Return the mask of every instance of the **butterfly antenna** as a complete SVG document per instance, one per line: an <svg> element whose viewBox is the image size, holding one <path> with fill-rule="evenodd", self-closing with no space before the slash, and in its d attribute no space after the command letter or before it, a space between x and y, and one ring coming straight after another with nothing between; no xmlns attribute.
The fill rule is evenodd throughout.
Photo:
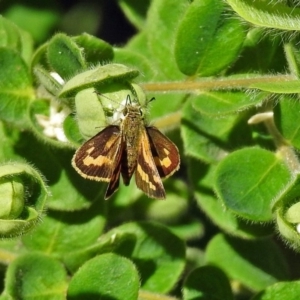
<svg viewBox="0 0 300 300"><path fill-rule="evenodd" d="M155 97L153 97L149 99L146 103L147 106L150 102L151 102L155 100Z"/></svg>
<svg viewBox="0 0 300 300"><path fill-rule="evenodd" d="M131 98L129 94L128 94L126 98L126 105L131 104L132 104Z"/></svg>
<svg viewBox="0 0 300 300"><path fill-rule="evenodd" d="M99 91L94 90L94 94L95 93L98 95L104 97L102 98L106 98L106 99L119 105L121 105L125 107L125 105L120 102L114 100L101 93L97 92ZM129 96L129 100L130 98L129 94L126 98L126 105L127 103L127 99Z"/></svg>

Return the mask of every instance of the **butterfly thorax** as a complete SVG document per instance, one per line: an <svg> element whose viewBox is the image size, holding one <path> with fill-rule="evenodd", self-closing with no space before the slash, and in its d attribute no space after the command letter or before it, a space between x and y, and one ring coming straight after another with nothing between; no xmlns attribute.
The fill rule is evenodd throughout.
<svg viewBox="0 0 300 300"><path fill-rule="evenodd" d="M120 129L125 149L122 159L123 161L122 166L126 166L126 168L122 168L122 173L125 184L129 184L129 181L136 168L137 160L139 152L139 148L141 144L141 140L142 132L144 129L144 119L141 111L139 106L127 105L124 111L124 118L120 125Z"/></svg>

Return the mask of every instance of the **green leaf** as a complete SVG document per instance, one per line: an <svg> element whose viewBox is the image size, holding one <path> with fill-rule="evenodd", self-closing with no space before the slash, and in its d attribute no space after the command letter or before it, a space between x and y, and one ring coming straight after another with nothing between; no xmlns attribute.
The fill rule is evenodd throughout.
<svg viewBox="0 0 300 300"><path fill-rule="evenodd" d="M0 186L1 204L0 237L12 237L21 235L32 229L38 222L41 216L47 199L49 195L48 190L41 176L41 174L30 166L26 164L9 162L0 166Z"/></svg>
<svg viewBox="0 0 300 300"><path fill-rule="evenodd" d="M36 48L31 58L31 67L33 71L35 67L41 67L46 70L50 69L49 68L49 65L47 57L47 50L49 43L50 42L45 42L45 43Z"/></svg>
<svg viewBox="0 0 300 300"><path fill-rule="evenodd" d="M237 217L234 213L227 209L224 211L224 204L216 196L213 190L212 183L213 185L215 174L215 167L209 167L203 163L191 158L188 161L189 178L194 190L194 195L196 202L203 212L209 217L212 222L228 234L248 239L251 238L268 236L273 234L274 229L272 224L267 224L251 223L242 219Z"/></svg>
<svg viewBox="0 0 300 300"><path fill-rule="evenodd" d="M4 122L0 121L0 138L2 145L0 148L0 161L3 162L11 160L16 160L14 159L19 158L17 154L15 152L15 144L16 142L19 138L20 133L16 128L12 128L11 126Z"/></svg>
<svg viewBox="0 0 300 300"><path fill-rule="evenodd" d="M166 228L158 224L145 222L143 223L129 223L112 230L108 233L106 238L125 233L131 235L131 238L125 240L114 249L115 252L126 257L131 258L136 265L141 277L141 284L143 289L155 292L165 293L171 290L174 286L183 270L184 265L185 249L183 241L173 234Z"/></svg>
<svg viewBox="0 0 300 300"><path fill-rule="evenodd" d="M191 102L187 102L182 111L182 137L184 144L186 155L199 159L208 163L214 163L218 161L226 155L227 149L231 149L235 146L240 147L244 144L248 145L251 141L251 135L250 128L247 124L241 113L240 117L236 115L226 116L226 118L216 118L212 120L211 116L208 116L201 114L194 109Z"/></svg>
<svg viewBox="0 0 300 300"><path fill-rule="evenodd" d="M299 207L298 202L287 209L283 206L279 206L275 211L276 217L276 224L281 236L283 237L285 241L291 245L294 249L299 249L300 244L299 241L299 236L298 227L299 221L295 221L300 219L299 218ZM298 179L298 183L299 185L299 181Z"/></svg>
<svg viewBox="0 0 300 300"><path fill-rule="evenodd" d="M153 101L149 104L148 108L149 112L149 116L151 116L150 125L152 121L155 127L156 125L158 128L165 129L156 123L165 118L166 119L169 115L172 119L171 115L173 111L176 115L177 112L181 113L182 107L184 101L184 97L180 94L176 95L172 94L159 94L155 99L155 101ZM175 122L174 122L176 127L177 123ZM149 94L149 95L151 99L151 94ZM172 129L175 127L171 128Z"/></svg>
<svg viewBox="0 0 300 300"><path fill-rule="evenodd" d="M267 35L263 28L256 27L254 28L250 28L244 41L244 46L242 51L239 56L239 57L230 70L230 72L236 76L236 74L245 74L250 73L248 76L254 73L266 74L270 77L270 73L286 73L286 57L283 50L282 43L282 36L272 35Z"/></svg>
<svg viewBox="0 0 300 300"><path fill-rule="evenodd" d="M293 281L289 282L279 282L272 285L268 287L252 298L252 300L298 300L300 292L300 282L298 281Z"/></svg>
<svg viewBox="0 0 300 300"><path fill-rule="evenodd" d="M41 254L33 253L21 255L17 258L9 265L6 276L4 294L12 299L19 299L30 300L35 298L43 300L63 300L65 297L67 286L67 275L65 270L61 263L55 259Z"/></svg>
<svg viewBox="0 0 300 300"><path fill-rule="evenodd" d="M0 16L0 46L3 47L9 48L18 52L25 61L29 64L31 57L33 49L33 41L30 35L26 32L19 28L13 23Z"/></svg>
<svg viewBox="0 0 300 300"><path fill-rule="evenodd" d="M86 71L75 76L65 83L61 91L59 97L63 98L66 97L73 97L80 91L84 89L101 87L101 88L105 87L106 91L109 87L106 85L117 83L124 83L124 86L128 80L129 81L138 76L139 72L137 70L129 68L123 65L117 64L107 64L109 65L99 66L91 70Z"/></svg>
<svg viewBox="0 0 300 300"><path fill-rule="evenodd" d="M7 238L5 239L1 239L0 244L1 254L2 252L1 264L6 265L7 265L15 259L16 259L18 255L24 254L24 248L18 246L20 241L18 240L20 239L13 238L15 239ZM3 274L7 271L6 267L5 270L1 270L1 277L4 278L5 274ZM4 282L2 281L1 287L3 292L4 288ZM1 295L0 298L1 300Z"/></svg>
<svg viewBox="0 0 300 300"><path fill-rule="evenodd" d="M158 224L147 222L130 223L116 227L100 238L98 243L84 251L79 251L65 257L65 262L68 267L73 270L79 267L81 263L89 258L101 253L109 252L113 252L131 259L136 265L141 277L141 286L146 290L161 293L165 293L171 290L178 280L183 270L185 263L185 249L184 242L175 235L167 228Z"/></svg>
<svg viewBox="0 0 300 300"><path fill-rule="evenodd" d="M5 219L10 218L14 219L18 217L21 213L23 209L25 199L25 189L23 185L23 181L19 178L14 178L8 179L2 178L0 187L2 199L1 197L0 202L1 207L0 218Z"/></svg>
<svg viewBox="0 0 300 300"><path fill-rule="evenodd" d="M148 11L147 25L146 26L147 30L148 44L154 61L153 62L157 67L158 71L157 75L157 79L164 80L174 80L184 78L183 74L178 69L174 56L174 48L176 36L176 33L179 23L190 3L190 1L186 0L177 1L175 6L173 0L153 0Z"/></svg>
<svg viewBox="0 0 300 300"><path fill-rule="evenodd" d="M147 32L144 30L135 35L129 40L124 49L132 51L141 55L147 59L151 64L152 69L154 70L155 68L153 61L152 53L151 52L150 45L148 45L148 41ZM141 50L142 48L142 52Z"/></svg>
<svg viewBox="0 0 300 300"><path fill-rule="evenodd" d="M100 299L107 300L111 299L118 300L138 300L139 280L138 273L133 263L129 260L123 257L111 253L100 255L86 262L74 276L70 282L68 290L68 300L79 300L86 299L93 300Z"/></svg>
<svg viewBox="0 0 300 300"><path fill-rule="evenodd" d="M34 92L32 88L32 83L28 68L27 67L21 57L13 50L4 48L0 48L0 118L5 121L12 123L23 128L28 126L28 107L34 96Z"/></svg>
<svg viewBox="0 0 300 300"><path fill-rule="evenodd" d="M95 93L95 89L91 88L80 91L75 97L76 113L76 119L78 128L81 135L84 139L88 139L94 136L104 128L107 124L105 114L102 106L97 94Z"/></svg>
<svg viewBox="0 0 300 300"><path fill-rule="evenodd" d="M204 133L208 128L206 125L207 121L205 116L200 115L197 111L193 109L191 103L187 103L183 109L182 118L182 138L184 143L185 151L186 155L208 162L212 162L217 160L217 157L222 157L226 152L218 145L207 139ZM219 130L225 128L224 124L220 124L220 126L218 126L220 122L214 122L212 127L212 123L210 119L210 126L209 130L217 132L221 135L223 135ZM213 132L207 132L211 137L213 134ZM227 121L224 119L225 123Z"/></svg>
<svg viewBox="0 0 300 300"><path fill-rule="evenodd" d="M238 0L227 0L230 6L243 18L247 21L254 24L254 25L259 26L284 30L300 30L299 19L300 9L293 6L290 7L279 2L275 3L269 3L269 1Z"/></svg>
<svg viewBox="0 0 300 300"><path fill-rule="evenodd" d="M143 91L139 86L134 84L130 85L128 83L116 82L99 89L99 92L93 88L88 88L77 93L75 97L76 115L79 131L85 139L91 138L99 132L109 124L115 124L120 121L120 115L123 111L125 102L128 95L133 100L143 106L145 103L145 96Z"/></svg>
<svg viewBox="0 0 300 300"><path fill-rule="evenodd" d="M136 220L143 219L155 221L166 224L176 224L180 220L186 215L188 211L187 192L186 185L181 181L173 179L169 179L164 182L164 186L167 193L166 201L154 201L143 194L139 199L139 200L134 203L132 209Z"/></svg>
<svg viewBox="0 0 300 300"><path fill-rule="evenodd" d="M69 142L72 143L72 146L76 147L76 148L80 146L82 140L82 136L79 130L76 120L76 116L71 114L69 115L68 115L64 121L63 125L63 129L66 136Z"/></svg>
<svg viewBox="0 0 300 300"><path fill-rule="evenodd" d="M38 80L40 84L42 84L45 89L51 94L54 95L58 95L59 91L61 90L62 86L57 80L53 78L47 70L43 68L39 65L40 66L34 67L33 71Z"/></svg>
<svg viewBox="0 0 300 300"><path fill-rule="evenodd" d="M280 100L274 109L274 119L276 126L282 135L287 141L290 144L299 149L300 147L300 128L297 121L295 122L299 116L300 105L299 101L291 97L287 96L280 96Z"/></svg>
<svg viewBox="0 0 300 300"><path fill-rule="evenodd" d="M39 43L43 41L47 38L54 27L60 19L58 12L53 9L37 7L28 6L20 4L15 4L10 6L8 10L6 11L5 16L11 20L21 28L29 32L33 37L36 42Z"/></svg>
<svg viewBox="0 0 300 300"><path fill-rule="evenodd" d="M21 47L21 42L20 33L18 28L15 24L1 16L0 17L0 26L1 30L0 41L0 46L3 47L9 48L18 52L20 51Z"/></svg>
<svg viewBox="0 0 300 300"><path fill-rule="evenodd" d="M137 65L140 73L140 75L138 78L140 82L149 81L153 79L154 75L154 71L151 62L143 55L142 55L138 52L134 52L130 50L122 48L114 48L114 62L117 63L126 65L136 69Z"/></svg>
<svg viewBox="0 0 300 300"><path fill-rule="evenodd" d="M229 281L225 274L219 269L213 266L205 266L196 269L191 272L184 282L183 295L183 300L208 299L233 300L233 293L232 293Z"/></svg>
<svg viewBox="0 0 300 300"><path fill-rule="evenodd" d="M206 195L196 191L195 196L197 203L201 209L210 219L213 223L217 225L220 229L233 236L250 239L258 237L271 236L274 232L273 225L269 224L253 224L246 221L237 217L235 214L228 210L224 210L224 206L222 202L215 197L211 195Z"/></svg>
<svg viewBox="0 0 300 300"><path fill-rule="evenodd" d="M144 28L146 21L147 11L151 1L150 0L138 1L138 2L134 0L119 0L118 2L124 13L130 22L137 28L141 30Z"/></svg>
<svg viewBox="0 0 300 300"><path fill-rule="evenodd" d="M38 141L30 134L24 132L21 135L16 145L18 155L27 161L34 162L35 166L40 170L46 179L52 196L47 203L48 207L55 210L70 211L79 210L90 207L94 201L103 195L105 185L98 182L87 180L83 178L72 168L71 163L72 156L74 151L50 147L43 142ZM37 153L43 153L43 155L37 155Z"/></svg>
<svg viewBox="0 0 300 300"><path fill-rule="evenodd" d="M245 38L245 31L238 20L229 19L225 19L222 13L224 5L222 1L214 0L197 0L192 2L179 24L175 45L175 53L176 61L180 70L185 74L191 76L208 76L216 74L228 66L236 60Z"/></svg>
<svg viewBox="0 0 300 300"><path fill-rule="evenodd" d="M274 283L281 280L288 280L289 278L287 266L285 259L276 243L270 238L252 240L250 241L238 239L218 234L208 244L206 252L206 262L220 268L233 280L236 280L252 290L257 291L261 290Z"/></svg>
<svg viewBox="0 0 300 300"><path fill-rule="evenodd" d="M202 238L204 235L204 224L203 224L197 219L189 219L188 221L184 221L187 223L182 223L175 225L169 225L168 227L172 232L178 236L183 240L188 241L192 241L196 239Z"/></svg>
<svg viewBox="0 0 300 300"><path fill-rule="evenodd" d="M49 155L51 158L51 167L48 159L42 160L44 159L39 160L40 168L47 179L52 195L52 197L48 203L48 207L55 210L68 211L73 211L88 208L96 201L100 198L103 199L103 195L106 184L84 179L76 172L71 165L72 153L68 151L58 149L50 152Z"/></svg>
<svg viewBox="0 0 300 300"><path fill-rule="evenodd" d="M239 91L233 91L231 92L201 92L201 94L196 96L191 96L190 100L193 104L193 108L203 114L218 116L233 113L239 112L246 109L257 106L261 105L265 97L266 97L266 93L259 93L252 94Z"/></svg>
<svg viewBox="0 0 300 300"><path fill-rule="evenodd" d="M83 249L95 243L102 232L106 221L105 214L105 206L104 201L99 201L85 211L70 212L48 211L42 222L32 234L23 237L23 243L28 250L33 251L41 251L48 254L55 254L61 256L71 253L75 250Z"/></svg>
<svg viewBox="0 0 300 300"><path fill-rule="evenodd" d="M300 245L299 236L299 232L300 212L299 206L300 186L300 174L296 173L293 179L289 184L289 185L282 194L281 199L274 206L274 208L278 230L282 237L296 249L298 249Z"/></svg>
<svg viewBox="0 0 300 300"><path fill-rule="evenodd" d="M300 213L299 215L300 209L300 202L298 202L289 207L290 208L286 211L286 215L285 216L288 222L295 223L296 226L300 221Z"/></svg>
<svg viewBox="0 0 300 300"><path fill-rule="evenodd" d="M84 33L80 35L73 38L73 39L80 48L81 46L84 50L84 57L87 62L87 63L97 65L95 64L105 63L112 60L114 56L114 54L112 46L106 42L87 33Z"/></svg>
<svg viewBox="0 0 300 300"><path fill-rule="evenodd" d="M48 45L47 54L48 60L51 67L54 71L55 70L63 79L70 78L79 72L86 69L86 63L83 56L82 50L71 38L64 34L56 34L50 41Z"/></svg>
<svg viewBox="0 0 300 300"><path fill-rule="evenodd" d="M288 168L280 157L275 156L272 152L257 148L245 148L232 153L223 159L219 165L216 171L215 188L219 198L223 201L226 207L239 216L254 221L268 221L272 220L272 206L280 196L280 192L285 189L287 185L291 180L291 174Z"/></svg>

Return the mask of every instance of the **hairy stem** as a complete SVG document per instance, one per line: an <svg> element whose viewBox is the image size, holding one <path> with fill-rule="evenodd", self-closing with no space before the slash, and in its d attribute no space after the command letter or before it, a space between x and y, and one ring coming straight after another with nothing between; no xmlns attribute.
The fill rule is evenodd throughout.
<svg viewBox="0 0 300 300"><path fill-rule="evenodd" d="M252 85L258 83L271 83L295 80L295 77L290 75L279 75L277 76L262 76L246 78L204 78L200 80L194 81L167 82L161 83L162 82L152 83L147 83L141 84L142 88L146 91L157 92L178 92L182 91L191 92L195 92L199 90L209 90L230 89L234 88L235 89L248 88Z"/></svg>

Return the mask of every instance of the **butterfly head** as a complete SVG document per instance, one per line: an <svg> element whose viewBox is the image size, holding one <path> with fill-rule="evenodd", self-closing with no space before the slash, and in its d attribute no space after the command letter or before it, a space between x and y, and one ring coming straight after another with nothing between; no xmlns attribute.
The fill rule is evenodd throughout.
<svg viewBox="0 0 300 300"><path fill-rule="evenodd" d="M129 114L138 118L144 119L144 115L146 114L147 110L148 103L154 100L154 98L149 99L151 100L146 101L141 105L139 101L133 95L127 94L126 98L120 101L116 101L96 91L99 96L107 99L110 103L105 105L106 117L108 123L117 125L121 123Z"/></svg>

